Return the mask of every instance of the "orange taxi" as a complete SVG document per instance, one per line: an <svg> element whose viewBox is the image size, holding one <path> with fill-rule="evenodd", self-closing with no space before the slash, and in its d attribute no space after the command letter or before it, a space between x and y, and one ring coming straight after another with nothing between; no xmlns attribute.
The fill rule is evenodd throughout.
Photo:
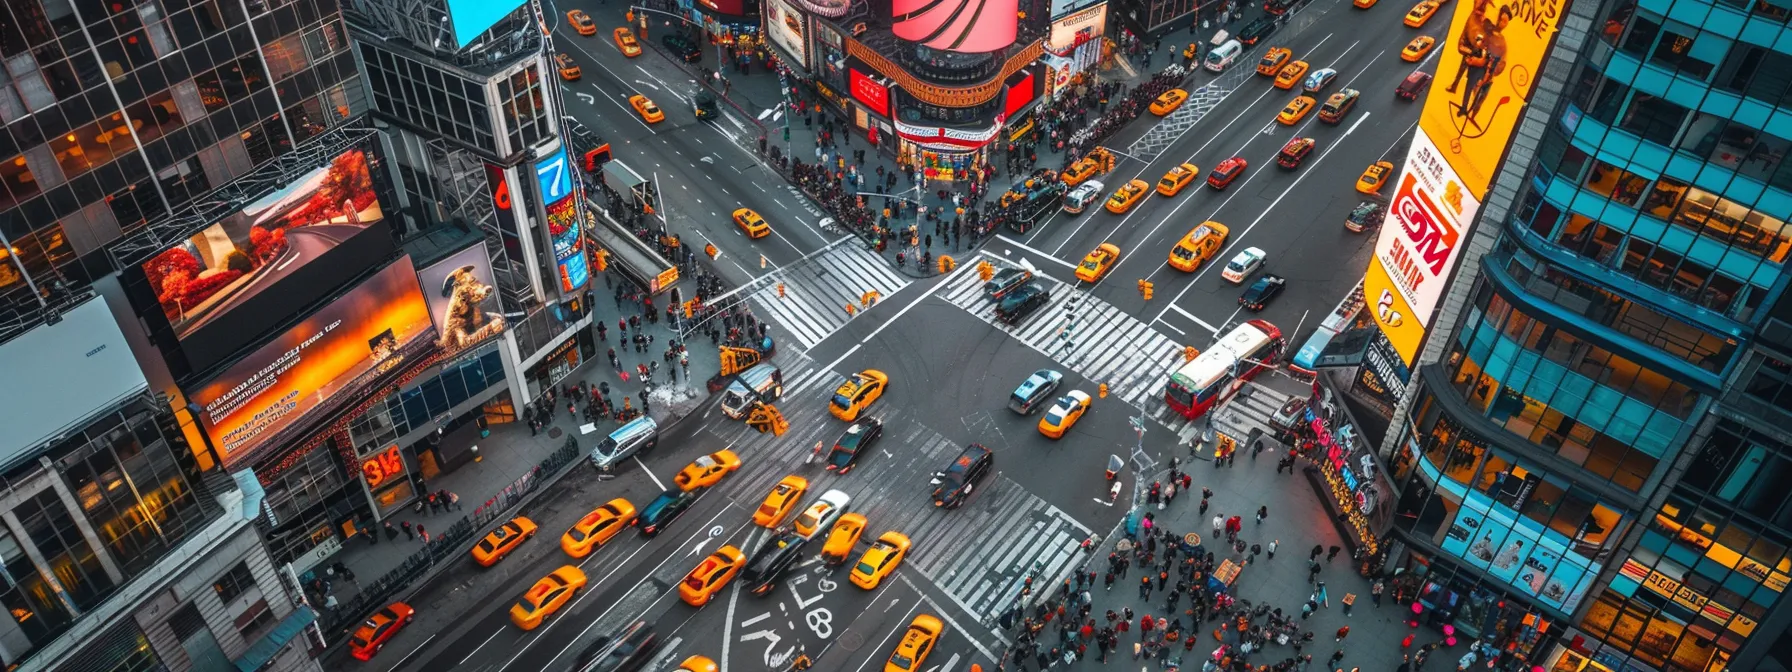
<svg viewBox="0 0 1792 672"><path fill-rule="evenodd" d="M565 81L575 81L582 78L582 71L580 67L572 58L569 54L563 53L557 53L554 58L556 67L560 78Z"/></svg>
<svg viewBox="0 0 1792 672"><path fill-rule="evenodd" d="M1275 77L1292 58L1292 50L1281 47L1274 47L1269 49L1260 61L1257 67L1257 74L1268 77Z"/></svg>
<svg viewBox="0 0 1792 672"><path fill-rule="evenodd" d="M1274 84L1276 88L1287 90L1302 82L1311 65L1305 61L1296 60L1284 66L1276 77Z"/></svg>
<svg viewBox="0 0 1792 672"><path fill-rule="evenodd" d="M1149 190L1149 186L1142 180L1134 179L1116 189L1104 206L1110 212L1116 214L1123 214L1143 199L1145 195Z"/></svg>
<svg viewBox="0 0 1792 672"><path fill-rule="evenodd" d="M896 569L910 548L911 542L907 536L895 531L887 531L876 540L854 567L849 577L853 584L865 590L873 590Z"/></svg>
<svg viewBox="0 0 1792 672"><path fill-rule="evenodd" d="M1284 125L1294 125L1300 121L1316 106L1315 98L1303 95L1292 100L1277 116L1277 121Z"/></svg>
<svg viewBox="0 0 1792 672"><path fill-rule="evenodd" d="M820 554L823 563L830 566L836 566L844 563L860 538L868 522L864 515L857 513L847 513L835 522L827 537Z"/></svg>
<svg viewBox="0 0 1792 672"><path fill-rule="evenodd" d="M729 473L738 470L743 463L734 451L724 449L708 455L698 457L673 477L675 483L682 491L690 491L695 489L714 485Z"/></svg>
<svg viewBox="0 0 1792 672"><path fill-rule="evenodd" d="M923 669L924 662L941 638L944 626L940 618L924 613L916 616L886 662L884 672L912 672Z"/></svg>
<svg viewBox="0 0 1792 672"><path fill-rule="evenodd" d="M680 581L678 590L681 600L694 607L702 607L744 568L745 564L745 555L736 546L724 545L703 560Z"/></svg>
<svg viewBox="0 0 1792 672"><path fill-rule="evenodd" d="M1393 177L1394 165L1387 161L1379 161L1366 168L1356 183L1356 190L1360 193L1371 195L1379 195L1380 190Z"/></svg>
<svg viewBox="0 0 1792 672"><path fill-rule="evenodd" d="M1159 195L1167 197L1172 197L1176 195L1199 175L1199 168L1192 164L1184 163L1171 169L1156 185L1156 190Z"/></svg>
<svg viewBox="0 0 1792 672"><path fill-rule="evenodd" d="M1180 107L1188 99L1189 94L1185 89L1173 88L1160 95L1150 106L1151 113L1158 116L1166 116Z"/></svg>
<svg viewBox="0 0 1792 672"><path fill-rule="evenodd" d="M1414 6L1406 15L1403 21L1405 26L1413 28L1422 28L1438 10L1440 4L1435 0L1426 0Z"/></svg>
<svg viewBox="0 0 1792 672"><path fill-rule="evenodd" d="M562 550L574 558L584 558L596 548L602 546L635 521L638 512L627 499L616 498L586 514L573 524L563 535L561 542Z"/></svg>
<svg viewBox="0 0 1792 672"><path fill-rule="evenodd" d="M381 650L388 641L413 620L415 611L405 602L395 602L376 612L365 621L350 636L351 655L357 660L368 661Z"/></svg>
<svg viewBox="0 0 1792 672"><path fill-rule="evenodd" d="M772 489L753 516L755 524L768 528L777 528L796 507L808 487L808 480L798 475L788 475Z"/></svg>
<svg viewBox="0 0 1792 672"><path fill-rule="evenodd" d="M534 536L538 526L527 517L519 516L506 522L498 528L489 533L472 549L471 554L476 563L483 567L491 567L517 548L521 543Z"/></svg>
<svg viewBox="0 0 1792 672"><path fill-rule="evenodd" d="M574 9L567 12L566 15L569 23L580 36L590 36L595 35L597 31L595 23L585 11L578 9Z"/></svg>
<svg viewBox="0 0 1792 672"><path fill-rule="evenodd" d="M1404 47L1401 53L1402 60L1409 62L1417 62L1423 59L1434 47L1437 39L1433 36L1423 35L1415 38Z"/></svg>
<svg viewBox="0 0 1792 672"><path fill-rule="evenodd" d="M757 239L767 237L771 232L770 227L759 213L749 208L739 208L732 213L732 221L751 239Z"/></svg>
<svg viewBox="0 0 1792 672"><path fill-rule="evenodd" d="M532 630L540 626L544 619L555 613L574 597L577 591L584 588L587 583L587 576L577 567L566 565L555 570L535 583L509 611L513 623L523 630Z"/></svg>
<svg viewBox="0 0 1792 672"><path fill-rule="evenodd" d="M654 102L642 95L636 94L627 99L630 105L648 124L661 122L665 118L663 113Z"/></svg>
<svg viewBox="0 0 1792 672"><path fill-rule="evenodd" d="M1353 4L1356 8L1363 9L1367 9L1371 8L1376 4L1378 0L1353 0Z"/></svg>
<svg viewBox="0 0 1792 672"><path fill-rule="evenodd" d="M613 39L620 50L625 57L632 58L641 55L642 49L637 40L630 29L626 27L618 27L613 32Z"/></svg>

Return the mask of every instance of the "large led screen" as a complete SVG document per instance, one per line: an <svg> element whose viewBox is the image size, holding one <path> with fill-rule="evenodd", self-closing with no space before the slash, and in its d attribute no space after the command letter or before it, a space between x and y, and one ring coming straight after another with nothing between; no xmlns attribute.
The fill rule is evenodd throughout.
<svg viewBox="0 0 1792 672"><path fill-rule="evenodd" d="M501 20L524 4L523 0L448 0L447 4L452 22L458 47L465 47Z"/></svg>
<svg viewBox="0 0 1792 672"><path fill-rule="evenodd" d="M437 344L445 353L452 354L476 345L502 333L508 324L501 314L490 263L483 244L475 244L445 259L419 271L419 280L438 334Z"/></svg>
<svg viewBox="0 0 1792 672"><path fill-rule="evenodd" d="M135 269L146 282L147 288L195 369L227 356L258 335L287 320L389 254L393 245L363 151L352 150L152 257Z"/></svg>
<svg viewBox="0 0 1792 672"><path fill-rule="evenodd" d="M1018 26L1018 0L895 0L893 4L894 20L893 31L896 36L934 49L964 53L987 53L1001 50L1016 42Z"/></svg>
<svg viewBox="0 0 1792 672"><path fill-rule="evenodd" d="M0 417L0 464L11 464L15 457L29 456L30 452L20 453L58 434L68 432L98 412L148 388L147 380L131 351L116 319L102 298L94 298L62 314L59 322L37 326L0 346Z"/></svg>
<svg viewBox="0 0 1792 672"><path fill-rule="evenodd" d="M767 0L765 4L767 33L774 42L795 56L798 62L806 62L805 16L789 4L780 0Z"/></svg>
<svg viewBox="0 0 1792 672"><path fill-rule="evenodd" d="M401 353L413 340L433 333L428 305L419 289L416 271L409 257L404 257L379 272L188 394L191 400L202 408L201 421L213 445L229 461L293 423L368 373L388 370L402 363Z"/></svg>

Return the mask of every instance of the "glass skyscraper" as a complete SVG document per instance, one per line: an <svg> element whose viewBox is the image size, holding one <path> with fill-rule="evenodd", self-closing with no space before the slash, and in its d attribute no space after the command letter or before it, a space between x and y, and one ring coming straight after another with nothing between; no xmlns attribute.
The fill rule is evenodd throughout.
<svg viewBox="0 0 1792 672"><path fill-rule="evenodd" d="M1535 92L1483 204L1382 448L1396 491L1393 538L1402 543L1389 568L1402 570L1404 598L1420 601L1425 617L1548 670L1783 670L1792 665L1791 613L1782 600L1792 569L1792 325L1792 301L1785 298L1792 209L1792 9L1760 0L1584 0L1565 4L1557 42L1536 74ZM1449 95L1450 80L1440 75L1432 95ZM1512 3L1519 20L1534 6Z"/></svg>

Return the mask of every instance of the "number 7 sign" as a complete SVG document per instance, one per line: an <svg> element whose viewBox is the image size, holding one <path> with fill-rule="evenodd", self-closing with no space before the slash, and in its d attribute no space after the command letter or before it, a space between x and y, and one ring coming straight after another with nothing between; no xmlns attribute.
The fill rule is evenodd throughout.
<svg viewBox="0 0 1792 672"><path fill-rule="evenodd" d="M536 163L536 170L538 181L544 204L552 204L570 195L572 188L571 176L568 167L568 160L564 148Z"/></svg>

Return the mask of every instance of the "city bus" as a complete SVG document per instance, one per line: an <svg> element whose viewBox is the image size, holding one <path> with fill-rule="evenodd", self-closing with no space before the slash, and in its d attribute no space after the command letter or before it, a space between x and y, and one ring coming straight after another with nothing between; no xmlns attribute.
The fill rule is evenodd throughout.
<svg viewBox="0 0 1792 672"><path fill-rule="evenodd" d="M1275 326L1264 320L1250 320L1227 333L1205 351L1179 368L1169 379L1165 392L1165 400L1170 409L1189 419L1197 419L1234 392L1241 383L1274 366L1274 361L1280 357L1285 346L1282 334Z"/></svg>

